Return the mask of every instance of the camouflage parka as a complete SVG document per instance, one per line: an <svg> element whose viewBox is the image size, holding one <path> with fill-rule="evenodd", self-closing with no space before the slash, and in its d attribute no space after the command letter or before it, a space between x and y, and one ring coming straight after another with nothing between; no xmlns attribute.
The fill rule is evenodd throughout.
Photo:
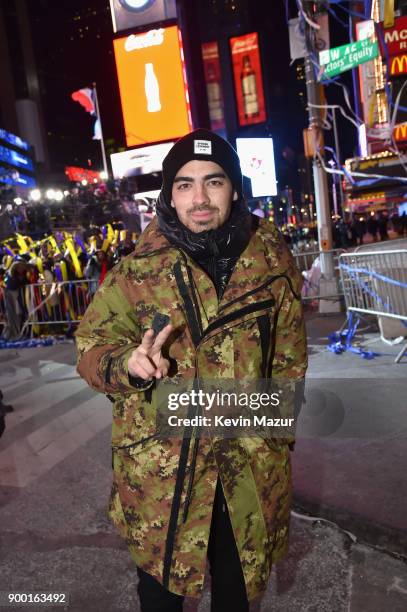
<svg viewBox="0 0 407 612"><path fill-rule="evenodd" d="M159 230L155 218L142 234L134 252L121 261L108 275L96 294L76 333L79 373L93 389L106 394L114 401L112 437L114 475L109 508L110 516L127 543L134 562L172 592L190 597L200 597L202 593L214 495L218 476L221 481L242 566L248 597L251 601L265 590L273 562L285 554L287 548L291 498L290 452L287 443L267 440L260 436L234 439L204 437L197 446L190 438L156 438L155 383L146 390L137 390L128 382L127 361L149 327L156 312L169 315L174 331L169 338L166 349L171 362L176 364L175 376L186 378L234 379L271 377L298 381L303 379L307 365L305 329L300 298L301 278L286 244L272 223L261 219L248 245L238 260L220 302L211 279L185 252L169 243Z"/></svg>

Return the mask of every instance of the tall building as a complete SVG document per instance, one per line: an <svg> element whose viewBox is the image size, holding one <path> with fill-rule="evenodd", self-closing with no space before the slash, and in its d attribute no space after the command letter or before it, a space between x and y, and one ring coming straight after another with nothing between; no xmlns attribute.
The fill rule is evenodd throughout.
<svg viewBox="0 0 407 612"><path fill-rule="evenodd" d="M47 150L39 80L33 48L31 28L25 0L8 0L0 4L0 80L2 84L0 99L0 127L28 142L33 148L35 161L39 170L47 170L49 166L48 152Z"/></svg>

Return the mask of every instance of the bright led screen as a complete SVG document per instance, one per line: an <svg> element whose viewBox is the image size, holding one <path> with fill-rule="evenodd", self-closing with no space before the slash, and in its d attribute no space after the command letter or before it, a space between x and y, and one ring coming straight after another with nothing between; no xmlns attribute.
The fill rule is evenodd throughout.
<svg viewBox="0 0 407 612"><path fill-rule="evenodd" d="M114 48L121 100L122 110L127 143L128 147L176 139L192 130L188 92L186 81L181 36L177 25L123 37L114 40Z"/></svg>
<svg viewBox="0 0 407 612"><path fill-rule="evenodd" d="M142 147L122 152L111 154L110 158L112 167L113 175L116 180L124 177L143 175L162 171L162 161L175 143L171 142L146 147Z"/></svg>
<svg viewBox="0 0 407 612"><path fill-rule="evenodd" d="M238 138L236 141L236 146L243 174L251 179L252 191L253 197L272 196L277 195L277 186L274 155L273 138Z"/></svg>

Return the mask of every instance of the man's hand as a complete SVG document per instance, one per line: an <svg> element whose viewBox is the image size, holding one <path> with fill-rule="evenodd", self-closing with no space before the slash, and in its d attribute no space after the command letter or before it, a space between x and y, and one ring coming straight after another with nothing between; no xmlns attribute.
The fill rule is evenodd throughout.
<svg viewBox="0 0 407 612"><path fill-rule="evenodd" d="M154 378L159 379L167 375L170 365L169 361L162 357L161 350L163 345L172 331L172 326L170 324L165 326L161 332L154 336L154 329L149 329L144 335L140 346L134 350L128 361L128 371L131 376L142 378L144 380L151 380Z"/></svg>

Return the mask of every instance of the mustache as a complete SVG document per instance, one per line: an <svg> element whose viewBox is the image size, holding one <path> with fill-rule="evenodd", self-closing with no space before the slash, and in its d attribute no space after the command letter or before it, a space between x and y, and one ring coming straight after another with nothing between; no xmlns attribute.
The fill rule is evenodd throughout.
<svg viewBox="0 0 407 612"><path fill-rule="evenodd" d="M216 207L205 205L198 205L200 206L195 206L191 208L187 211L189 213L187 214L192 214L196 212L213 211L218 211L218 208Z"/></svg>

